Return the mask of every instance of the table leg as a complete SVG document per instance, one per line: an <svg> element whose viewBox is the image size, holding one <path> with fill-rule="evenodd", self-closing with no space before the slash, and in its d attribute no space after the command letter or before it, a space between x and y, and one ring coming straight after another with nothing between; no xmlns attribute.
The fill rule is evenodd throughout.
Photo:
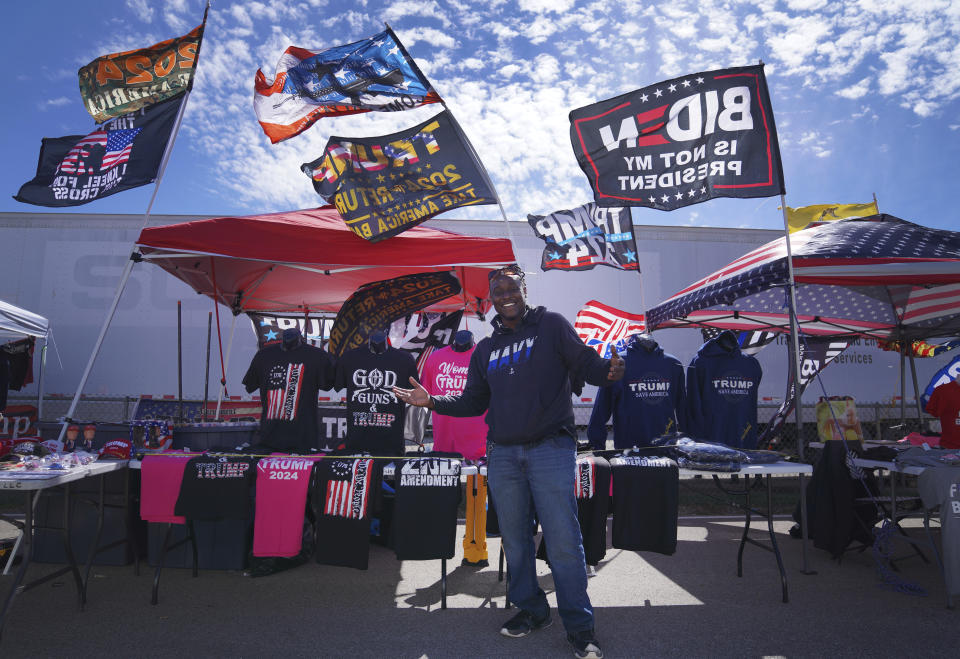
<svg viewBox="0 0 960 659"><path fill-rule="evenodd" d="M447 607L446 597L447 589L447 582L446 559L441 559L441 609L446 609Z"/></svg>
<svg viewBox="0 0 960 659"><path fill-rule="evenodd" d="M808 545L809 535L806 490L807 485L803 473L799 473L798 476L800 488L800 514L802 565L801 573L807 575L813 575L817 572L808 568Z"/></svg>
<svg viewBox="0 0 960 659"><path fill-rule="evenodd" d="M25 510L24 526L21 537L23 541L23 554L19 568L12 583L0 614L0 637L2 637L2 631L6 616L12 605L14 598L23 590L22 584L28 569L32 553L34 516L33 512L41 490L37 490L31 493L27 493L27 503Z"/></svg>
<svg viewBox="0 0 960 659"><path fill-rule="evenodd" d="M91 569L96 555L100 546L100 541L103 525L105 493L105 477L102 473L99 477L97 505L97 524L94 538L90 547L85 569L83 580L83 588L84 592L83 601L86 602L87 586L88 586Z"/></svg>
<svg viewBox="0 0 960 659"><path fill-rule="evenodd" d="M780 573L782 588L782 600L784 604L789 602L788 591L786 575L782 558L778 545L773 525L773 521L772 482L771 477L768 473L765 477L767 490L767 503L766 516L769 534L773 551L775 555Z"/></svg>
<svg viewBox="0 0 960 659"><path fill-rule="evenodd" d="M79 607L82 611L86 602L86 598L83 580L72 549L72 545L70 535L72 515L71 508L70 492L71 486L69 482L64 485L64 510L62 535L65 553L67 557L69 570L73 575L78 592Z"/></svg>
<svg viewBox="0 0 960 659"><path fill-rule="evenodd" d="M745 504L744 508L745 516L745 520L744 527L738 551L737 562L737 576L742 577L743 573L742 566L742 562L744 548L747 541L751 523L752 511L750 496L750 479L747 475L745 482L743 493L745 497Z"/></svg>

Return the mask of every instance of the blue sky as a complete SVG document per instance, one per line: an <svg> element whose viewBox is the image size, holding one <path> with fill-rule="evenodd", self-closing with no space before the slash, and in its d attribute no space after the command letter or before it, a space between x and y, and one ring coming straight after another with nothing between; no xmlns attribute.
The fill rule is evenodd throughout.
<svg viewBox="0 0 960 659"><path fill-rule="evenodd" d="M437 112L436 106L400 113L376 113L322 120L300 136L272 146L257 124L252 107L253 79L259 67L272 79L280 53L289 45L317 50L370 36L389 23L465 129L491 175L511 221L578 205L592 199L586 178L578 168L569 141L569 110L663 80L706 70L764 62L779 136L789 206L868 201L876 194L881 210L928 226L957 230L956 178L960 156L960 2L932 0L673 0L666 2L555 0L398 0L393 2L317 0L217 0L212 6L193 93L153 214L242 215L319 206L322 202L298 166L319 156L330 135L378 136L417 124ZM34 174L41 138L89 132L95 126L80 102L76 70L99 55L146 46L187 32L202 20L203 0L101 0L95 3L42 0L9 4L3 43L3 119L0 211L47 211L10 198ZM634 208L635 223L765 228L782 228L778 197L765 199L715 200L671 212ZM142 214L152 194L152 186L121 193L71 210L77 212ZM443 218L500 219L496 205L448 212Z"/></svg>

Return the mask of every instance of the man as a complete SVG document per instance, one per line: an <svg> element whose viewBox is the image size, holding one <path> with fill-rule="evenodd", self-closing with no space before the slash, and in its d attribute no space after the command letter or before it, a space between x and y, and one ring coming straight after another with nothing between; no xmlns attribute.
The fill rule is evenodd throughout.
<svg viewBox="0 0 960 659"><path fill-rule="evenodd" d="M398 396L406 402L452 416L477 416L488 410L488 483L497 510L503 546L509 567L509 598L521 611L502 626L501 634L518 638L551 624L549 605L537 582L533 533L534 512L543 530L558 601L558 610L576 657L600 659L603 655L594 634L594 617L587 591L586 569L575 496L576 433L571 398L571 380L600 385L622 378L625 363L614 350L613 359L605 360L581 342L570 323L558 314L526 306L523 271L514 265L490 273L490 298L497 313L493 320L494 334L480 341L471 359L464 392L458 396L431 396L411 378L412 389L394 389Z"/></svg>

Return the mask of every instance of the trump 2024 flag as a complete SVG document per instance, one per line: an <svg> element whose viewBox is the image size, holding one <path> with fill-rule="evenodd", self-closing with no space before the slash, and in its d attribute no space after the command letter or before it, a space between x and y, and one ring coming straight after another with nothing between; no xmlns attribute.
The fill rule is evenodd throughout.
<svg viewBox="0 0 960 659"><path fill-rule="evenodd" d="M601 357L611 358L611 346L616 347L620 355L625 352L628 338L632 335L646 331L644 314L632 314L601 303L595 300L591 300L578 312L574 325L575 330L586 345L596 350Z"/></svg>
<svg viewBox="0 0 960 659"><path fill-rule="evenodd" d="M305 131L321 118L375 111L400 111L440 102L440 98L390 28L369 38L321 51L316 51L290 46L280 57L272 83L259 68L255 78L254 109L261 127L274 144Z"/></svg>
<svg viewBox="0 0 960 659"><path fill-rule="evenodd" d="M180 96L108 121L86 136L79 135L56 138L43 138L39 161L35 178L22 186L14 198L19 201L36 205L54 207L78 206L123 191L151 183L155 180L181 105L186 97Z"/></svg>
<svg viewBox="0 0 960 659"><path fill-rule="evenodd" d="M601 206L639 206L668 211L720 197L765 197L784 193L782 169L773 114L762 65L697 73L668 80L569 112L573 151L593 190L595 201Z"/></svg>
<svg viewBox="0 0 960 659"><path fill-rule="evenodd" d="M368 138L331 137L319 159L302 165L302 171L311 177L315 190L329 203L334 204L350 230L371 243L386 239L444 212L459 207L497 203L496 197L486 181L482 167L469 148L449 112L445 111L422 123L406 130L384 136Z"/></svg>
<svg viewBox="0 0 960 659"><path fill-rule="evenodd" d="M542 255L541 269L580 270L592 269L595 265L604 265L625 270L638 270L637 252L632 227L632 219L628 208L615 207L603 208L591 202L574 209L557 211L546 216L528 215L528 221L537 236L547 243Z"/></svg>

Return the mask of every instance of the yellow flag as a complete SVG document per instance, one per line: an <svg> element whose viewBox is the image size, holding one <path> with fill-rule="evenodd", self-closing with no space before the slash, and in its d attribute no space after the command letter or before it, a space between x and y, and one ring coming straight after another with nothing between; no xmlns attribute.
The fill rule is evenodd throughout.
<svg viewBox="0 0 960 659"><path fill-rule="evenodd" d="M828 221L854 217L862 217L877 214L878 210L876 201L864 204L828 204L814 205L797 208L787 207L787 215L790 233L806 228L810 223Z"/></svg>

